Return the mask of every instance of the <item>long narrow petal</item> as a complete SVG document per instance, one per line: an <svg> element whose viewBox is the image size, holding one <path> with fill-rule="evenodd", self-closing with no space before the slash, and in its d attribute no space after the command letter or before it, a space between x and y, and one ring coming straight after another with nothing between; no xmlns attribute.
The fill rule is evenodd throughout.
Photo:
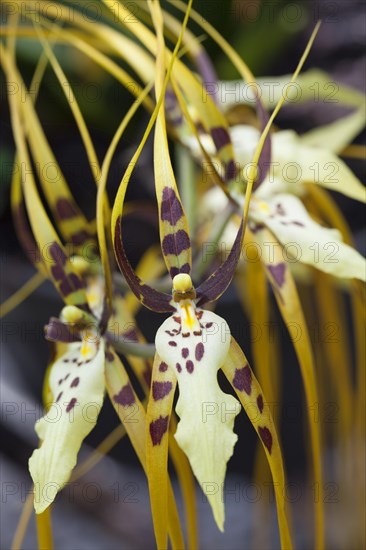
<svg viewBox="0 0 366 550"><path fill-rule="evenodd" d="M128 259L123 245L121 224L123 207L126 191L132 172L159 112L160 107L163 101L165 91L168 81L170 72L176 57L187 20L187 17L169 64L167 75L162 86L160 96L143 137L121 181L115 201L112 213L112 222L111 220L113 245L115 251L117 262L131 289L143 304L149 308L159 312L171 311L175 309L171 304L171 296L158 291L143 283L134 271Z"/></svg>
<svg viewBox="0 0 366 550"><path fill-rule="evenodd" d="M233 148L231 144L227 121L218 107L217 107L210 94L206 94L205 101L202 101L202 83L192 72L187 66L177 59L174 66L173 71L174 76L181 87L189 103L197 110L203 126L213 139L219 157L224 167L223 179L227 181L231 179L235 176L235 168ZM133 26L128 24L129 18L134 17L130 10L128 9L128 5L121 5L117 13L113 8L113 2L110 0L103 0L109 9L117 16L120 23L124 26L128 25L129 31L132 31L135 35L145 46L150 51L155 55L157 50L157 38L150 30L135 18ZM166 49L166 54L169 64L175 54ZM126 57L126 48L119 48L119 52L121 56ZM108 40L114 40L110 30ZM184 13L187 14L187 6L185 3L184 8Z"/></svg>
<svg viewBox="0 0 366 550"><path fill-rule="evenodd" d="M58 493L69 479L76 462L80 447L84 439L94 427L103 402L104 392L104 344L102 339L97 346L93 342L86 343L82 348L81 344L70 344L66 353L54 363L50 371L49 386L53 396L53 400L46 415L36 423L36 431L42 443L40 448L34 451L29 461L29 468L35 487L35 499L34 503L37 514L43 512L53 501Z"/></svg>
<svg viewBox="0 0 366 550"><path fill-rule="evenodd" d="M157 115L154 142L154 170L156 193L158 202L160 235L162 250L166 264L172 278L179 273L190 273L192 263L190 239L187 221L179 195L171 162L167 137L164 104L164 96ZM156 74L155 83L156 98L161 96L163 90L165 73L165 48L162 13L157 2L150 4L154 23L157 34Z"/></svg>
<svg viewBox="0 0 366 550"><path fill-rule="evenodd" d="M169 444L169 457L172 462L177 475L183 499L185 510L185 515L187 527L187 548L198 548L198 525L195 482L189 462L186 456L179 446L173 434L176 432L177 422L176 415L172 414L170 421Z"/></svg>
<svg viewBox="0 0 366 550"><path fill-rule="evenodd" d="M175 437L179 445L187 455L194 473L210 502L217 525L222 531L224 522L224 506L222 493L226 470L226 465L232 454L237 437L233 431L235 415L239 413L241 407L233 397L222 392L217 381L217 372L224 362L230 346L230 331L228 325L222 318L211 312L197 309L196 314L197 319L189 331L180 317L175 315L167 319L159 329L156 335L156 349L162 361L161 369L171 369L177 376L179 387L179 398L175 409L180 419Z"/></svg>
<svg viewBox="0 0 366 550"><path fill-rule="evenodd" d="M255 221L264 223L273 233L284 247L283 257L291 262L301 262L309 264L318 269L337 277L354 278L366 281L366 260L354 249L341 241L341 236L337 230L325 228L317 223L311 218L300 199L292 195L286 194L279 194L268 201L266 205L252 202L251 215Z"/></svg>
<svg viewBox="0 0 366 550"><path fill-rule="evenodd" d="M334 153L324 146L311 147L305 144L301 138L293 131L288 130L276 133L273 140L273 159L280 164L274 165L274 174L281 174L284 179L290 185L296 188L298 181L315 183L318 185L336 191L361 202L366 202L366 191L365 187L348 166Z"/></svg>
<svg viewBox="0 0 366 550"><path fill-rule="evenodd" d="M106 372L106 385L109 396L114 407L121 421L125 427L128 435L138 457L146 473L147 471L146 446L146 431L147 423L146 414L143 406L133 389L128 377L126 370L118 357L111 348L107 351ZM172 542L172 546L174 550L181 550L184 546L184 541L173 491L168 478L167 487L167 495L168 505L167 509L168 527L169 536Z"/></svg>
<svg viewBox="0 0 366 550"><path fill-rule="evenodd" d="M167 513L168 451L168 445L169 439L168 435L170 418L172 410L174 395L177 381L173 371L166 368L157 353L156 354L153 367L152 382L150 397L148 403L146 419L147 423L146 440L146 468L149 485L151 506L156 540L158 548L166 548L167 526L166 519Z"/></svg>
<svg viewBox="0 0 366 550"><path fill-rule="evenodd" d="M262 254L262 260L265 266L268 279L272 287L279 308L284 321L291 335L300 367L305 391L311 442L311 449L315 482L319 488L319 499L315 502L315 506L316 548L324 548L324 508L322 458L323 457L320 425L314 417L312 411L314 406L319 402L317 388L317 383L311 341L295 284L288 265L283 259L282 252L278 242L266 228L257 228L255 235L249 233L251 239L260 245ZM298 329L302 335L298 338Z"/></svg>
<svg viewBox="0 0 366 550"><path fill-rule="evenodd" d="M56 232L50 221L41 201L36 185L26 143L22 125L20 99L19 94L9 95L13 129L20 163L19 169L22 168L24 198L32 229L37 245L41 252L48 274L66 303L76 305L88 309L85 290L79 277L74 273ZM4 46L0 45L3 64L7 77L14 82L18 83L21 90L20 76Z"/></svg>
<svg viewBox="0 0 366 550"><path fill-rule="evenodd" d="M193 9L191 13L192 18L218 45L227 56L241 75L254 91L254 99L258 115L261 131L264 130L268 122L269 116L263 104L257 87L255 78L249 68L240 56L230 44L215 28L196 11ZM254 189L257 188L264 179L268 171L271 157L271 143L269 133L265 138L258 162L259 169L258 176L254 184ZM232 144L230 135L225 128L227 135L226 141L231 146L225 152L228 157L222 156L222 158L226 162L225 181L235 177L237 168L233 167L229 168L235 160L235 156L232 150ZM180 10L185 12L186 8L185 3L179 0L171 3ZM211 130L211 135L214 141L219 154L220 154L220 149L215 141L215 135ZM224 136L224 132L220 132Z"/></svg>
<svg viewBox="0 0 366 550"><path fill-rule="evenodd" d="M115 293L113 300L114 312L109 322L108 330L112 336L111 340L113 346L113 339L124 339L135 342L146 343L145 339L140 331L134 318L131 314L126 301L125 298ZM152 370L150 360L131 355L127 355L126 357L134 372L146 395L149 393L151 382L151 372Z"/></svg>
<svg viewBox="0 0 366 550"><path fill-rule="evenodd" d="M59 226L61 233L67 242L72 243L77 246L81 245L93 237L93 231L91 226L75 201L45 135L42 127L25 84L18 73L17 79L25 94L25 100L21 102L27 135L34 161L39 167L38 173L42 188L49 206Z"/></svg>
<svg viewBox="0 0 366 550"><path fill-rule="evenodd" d="M216 300L223 294L231 282L241 253L243 232L243 222L242 222L236 235L236 238L228 256L220 266L202 283L198 286L197 291L198 305L202 305L208 302Z"/></svg>
<svg viewBox="0 0 366 550"><path fill-rule="evenodd" d="M273 420L270 412L270 408L264 396L263 392L250 367L246 358L238 344L232 339L228 356L223 367L223 371L236 392L239 399L253 426L261 439L268 461L271 470L276 498L278 518L281 542L281 548L286 549L292 549L292 542L287 519L284 494L285 486L285 479L283 463L281 451Z"/></svg>

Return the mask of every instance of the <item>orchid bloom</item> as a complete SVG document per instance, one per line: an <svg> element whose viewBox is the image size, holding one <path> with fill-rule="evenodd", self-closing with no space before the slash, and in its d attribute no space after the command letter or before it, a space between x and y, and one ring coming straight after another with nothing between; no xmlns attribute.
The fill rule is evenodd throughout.
<svg viewBox="0 0 366 550"><path fill-rule="evenodd" d="M348 196L365 202L365 189L349 168L333 153L324 148L302 145L302 139L290 130L276 132L272 136L272 169L253 193L249 211L250 225L256 235L262 226L266 226L285 249L289 251L288 256L290 262L298 261L339 277L365 280L366 272L364 258L354 249L343 241L341 234L337 230L325 227L317 222L308 212L301 199L302 195L306 197L306 183L316 183L339 191ZM253 152L259 139L259 131L252 127L242 125L233 127L230 132L237 160L244 173L251 160ZM219 188L214 188L204 197L206 208L214 214L223 209L229 201ZM242 205L245 196L240 194L240 183L236 181L231 184L232 196ZM338 175L333 179L327 179L324 172L319 176L319 168L332 169ZM206 139L207 150L214 154L213 146ZM196 139L191 137L190 144Z"/></svg>
<svg viewBox="0 0 366 550"><path fill-rule="evenodd" d="M215 313L201 308L204 304L217 300L224 292L232 280L240 253L243 236L243 221L238 230L231 253L224 263L195 289L190 275L192 266L190 237L186 218L176 183L168 149L164 105L164 95L187 20L187 13L166 74L162 15L158 2L150 2L150 9L157 36L157 45L155 87L157 104L144 136L121 182L113 207L111 224L113 244L117 263L130 288L144 306L156 312L169 312L170 316L157 331L155 339L156 352L154 361L150 396L147 411L146 449L147 457L147 469L154 526L158 548L166 548L167 470L168 432L176 385L180 389L176 410L180 419L175 436L177 443L187 456L193 471L209 501L218 527L223 531L224 519L223 487L227 463L232 454L237 437L233 430L235 416L240 412L240 404L233 396L225 394L218 385L217 372L221 368L247 412L249 405L256 411L248 415L263 444L274 477L282 487L284 475L278 439L264 395L244 355L232 337L227 322ZM122 238L122 218L125 196L132 171L155 120L154 167L156 194L158 203L161 250L172 281L172 295L167 294L151 287L136 275L127 257ZM291 546L282 495L276 490L281 539L284 546Z"/></svg>
<svg viewBox="0 0 366 550"><path fill-rule="evenodd" d="M60 178L52 192L47 181L41 179L47 204L57 224L58 233L51 220L38 191L27 144L33 157L45 163L51 158L61 171L51 151L35 111L31 95L26 92L26 102L22 102L19 94L14 94L9 101L17 154L12 185L12 205L15 223L22 244L39 271L52 282L65 304L59 318L52 318L46 328L46 338L55 343L55 350L45 378L45 415L35 424L41 446L30 456L29 467L34 484L34 505L41 531L49 533L49 528L44 526L50 519L44 513L53 502L57 494L70 479L82 442L96 424L106 390L143 466L147 467L144 442L145 410L130 382L129 377L120 359L113 349L120 339L128 343L119 348L128 358L142 387L147 391L151 365L145 360L134 356L139 347L140 335L137 329L130 330L135 324L120 294L113 295L114 312L109 311L105 297L105 283L100 274L100 268L96 255L91 263L78 255L69 256L59 234L67 242L73 244L73 251L91 250L90 241L95 242L95 225L87 221L76 204L64 178ZM167 524L173 547L183 547L183 538L173 492L168 481L168 495L169 507ZM1 53L7 78L18 83L22 91L26 88L16 67L10 48L1 45ZM176 453L172 456L177 472L182 466L181 456ZM138 423L127 421L132 406ZM37 141L27 135L30 127L36 131Z"/></svg>

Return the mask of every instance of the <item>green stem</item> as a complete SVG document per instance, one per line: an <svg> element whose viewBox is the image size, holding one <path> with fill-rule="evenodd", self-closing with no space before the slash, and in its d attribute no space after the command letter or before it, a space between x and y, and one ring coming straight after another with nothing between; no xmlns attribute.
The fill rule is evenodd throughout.
<svg viewBox="0 0 366 550"><path fill-rule="evenodd" d="M155 344L143 344L129 340L125 338L118 338L115 334L111 333L106 334L107 339L117 352L126 355L131 355L144 358L153 358L155 354Z"/></svg>

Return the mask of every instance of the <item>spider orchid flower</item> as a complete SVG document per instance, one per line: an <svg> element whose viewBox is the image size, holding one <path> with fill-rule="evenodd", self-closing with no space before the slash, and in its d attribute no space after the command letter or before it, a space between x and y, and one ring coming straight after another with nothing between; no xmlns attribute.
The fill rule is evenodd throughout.
<svg viewBox="0 0 366 550"><path fill-rule="evenodd" d="M341 103L354 109L351 114L332 123L315 129L300 136L291 130L279 131L266 138L258 163L257 175L253 187L253 194L248 213L251 227L257 232L263 226L268 228L282 247L289 250L289 262L299 261L338 277L365 279L366 273L364 260L358 252L343 242L339 231L325 227L312 217L300 198L307 195L307 185L312 183L324 188L336 191L361 202L366 202L366 193L363 185L337 154L358 134L364 125L365 114L364 97L358 92L343 86L338 86ZM216 94L216 109L226 123L219 129L206 130L201 117L201 109L210 98L210 93L224 89L227 83L219 83L210 71L210 81L206 82L204 68L200 73L207 89L201 101L190 106L193 116L184 105L178 86L173 86L176 95L169 96L170 102L175 99L175 110L180 109L181 117L173 119L168 109L166 113L174 127L178 138L206 168L210 176L219 183L222 190L215 188L209 201L215 214L223 209L233 199L239 203L239 212L243 206L246 184L252 165L253 155L268 119L266 107L274 108L279 99L287 97L290 77L283 77L280 83L280 93L269 99L253 92L251 104L255 104L260 128L243 124L229 125L228 112L233 105ZM192 16L219 45L253 89L262 88L228 43L206 22L192 10ZM327 80L325 73L311 71L300 76L302 87L307 90L314 75L321 84ZM233 83L239 88L244 85L243 81ZM305 94L302 100L312 98ZM216 120L221 119L216 111ZM207 66L212 67L208 59Z"/></svg>
<svg viewBox="0 0 366 550"><path fill-rule="evenodd" d="M284 476L280 449L275 429L264 395L244 355L232 337L227 322L215 313L201 308L204 304L219 299L232 280L240 253L244 226L242 221L230 254L224 263L195 289L190 275L192 266L190 237L186 218L175 180L168 149L164 105L165 91L188 17L187 11L180 35L166 73L162 14L158 2L150 2L150 9L157 36L157 45L155 89L158 102L144 136L121 182L112 211L112 238L117 263L130 288L145 307L157 312L169 312L170 316L157 331L155 339L156 351L153 368L150 396L147 411L146 449L147 457L147 469L154 526L158 548L166 548L166 539L168 431L176 386L180 389L176 410L180 420L174 437L187 457L197 479L208 498L218 527L223 530L224 518L223 485L228 461L232 454L237 437L233 430L235 417L240 411L240 404L233 396L226 394L220 389L217 379L217 370L222 369L245 409L250 405L256 412L249 417L263 444L274 477L282 487ZM135 273L127 257L122 238L122 216L126 191L131 174L144 144L155 121L154 166L156 193L158 203L161 249L169 273L172 279L172 294L166 294L146 284ZM280 491L276 491L281 537L283 546L291 546L283 500Z"/></svg>
<svg viewBox="0 0 366 550"><path fill-rule="evenodd" d="M365 202L365 188L343 161L326 148L312 147L302 144L303 138L298 136L292 131L286 130L272 134L272 164L274 168L271 175L267 174L260 186L254 190L249 209L249 224L254 234L254 242L262 227L266 227L271 231L285 251L290 262L300 262L314 267L324 272L343 278L355 278L365 281L366 276L365 261L361 254L343 241L342 234L336 229L326 227L315 219L308 211L302 199L306 199L308 183L318 184L338 191L357 200ZM252 127L242 125L231 128L231 135L237 159L242 167L248 166L254 149L260 137L259 131ZM220 211L229 201L219 188L214 188L206 194L205 203L211 214ZM244 201L244 182L240 192L240 183L235 182L231 184L232 196L242 205ZM335 179L329 181L323 172L319 181L319 175L315 174L315 167L330 167L338 173ZM235 231L235 224L224 239Z"/></svg>
<svg viewBox="0 0 366 550"><path fill-rule="evenodd" d="M75 465L82 442L95 425L107 389L121 419L125 420L124 408L134 406L139 419L139 428L144 433L144 409L133 389L123 365L110 343L116 344L115 326L119 327L118 336L132 344L132 348L121 350L127 357L137 351L138 345L134 343L139 337L137 331L131 332L132 318L126 318L126 308L120 295L114 296L115 314L106 307L105 284L99 273L97 258L90 262L77 255L70 256L59 235L78 252L95 245L95 224L87 222L74 200L65 180L62 176L51 191L48 181L40 178L48 208L57 223L57 232L39 194L29 152L35 161L46 163L51 159L61 172L46 139L33 105L34 99L28 92L24 103L17 93L9 101L17 153L12 184L12 209L20 241L37 269L53 283L65 305L59 318L52 318L46 328L46 338L54 343L55 354L51 361L45 381L45 415L35 424L41 443L40 448L35 451L28 462L35 489L34 505L37 514L42 514L54 500L57 494L68 481ZM1 46L2 59L7 79L19 83L19 89L27 90L15 65L11 47ZM129 423L126 429L141 461L145 464L145 453L135 424ZM170 490L170 526L173 541L181 536L174 498ZM147 373L146 361L135 358L131 363L141 383L146 385ZM35 132L37 139L33 139L29 127ZM107 337L107 328L113 331Z"/></svg>
<svg viewBox="0 0 366 550"><path fill-rule="evenodd" d="M173 296L158 291L140 280L134 272L129 262L123 245L119 203L116 199L112 222L114 229L114 245L118 264L131 289L145 306L157 312L170 312L171 316L158 329L155 340L156 352L154 361L150 396L147 413L147 464L153 515L158 547L165 547L165 527L168 430L176 384L180 388L176 411L180 419L175 436L178 444L187 456L194 473L210 503L218 526L222 531L224 522L223 484L225 479L226 465L232 454L237 437L233 431L234 420L241 407L235 398L222 392L217 382L217 371L222 369L246 411L251 407L256 411L250 418L265 448L274 478L284 480L280 448L272 419L262 391L244 355L230 334L230 330L226 321L216 314L202 308L205 303L219 298L232 279L238 258L242 233L240 229L229 257L214 273L195 290L188 272L191 268L189 234L185 227L185 217L177 188L166 185L162 190L160 209L160 219L164 228L162 235L162 251L172 277ZM283 502L278 494L279 515L284 522ZM287 526L283 525L282 537L288 540Z"/></svg>

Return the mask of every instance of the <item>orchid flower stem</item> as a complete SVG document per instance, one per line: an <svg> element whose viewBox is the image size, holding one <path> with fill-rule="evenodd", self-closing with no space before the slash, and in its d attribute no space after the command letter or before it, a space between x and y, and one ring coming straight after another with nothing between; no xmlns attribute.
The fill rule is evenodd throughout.
<svg viewBox="0 0 366 550"><path fill-rule="evenodd" d="M45 281L46 277L41 273L37 272L20 288L1 304L0 309L0 318L2 318L18 307L21 303L25 300Z"/></svg>
<svg viewBox="0 0 366 550"><path fill-rule="evenodd" d="M33 513L33 494L29 493L22 509L21 513L11 545L11 550L20 550L23 542L30 519Z"/></svg>
<svg viewBox="0 0 366 550"><path fill-rule="evenodd" d="M52 532L51 517L51 507L50 507L40 514L36 514L37 535L38 541L38 546L39 550L52 550L53 548Z"/></svg>
<svg viewBox="0 0 366 550"><path fill-rule="evenodd" d="M155 354L155 344L143 344L128 340L124 338L124 339L119 340L115 334L111 333L107 333L107 338L112 344L116 351L124 355L133 355L138 357L147 358L153 358Z"/></svg>

